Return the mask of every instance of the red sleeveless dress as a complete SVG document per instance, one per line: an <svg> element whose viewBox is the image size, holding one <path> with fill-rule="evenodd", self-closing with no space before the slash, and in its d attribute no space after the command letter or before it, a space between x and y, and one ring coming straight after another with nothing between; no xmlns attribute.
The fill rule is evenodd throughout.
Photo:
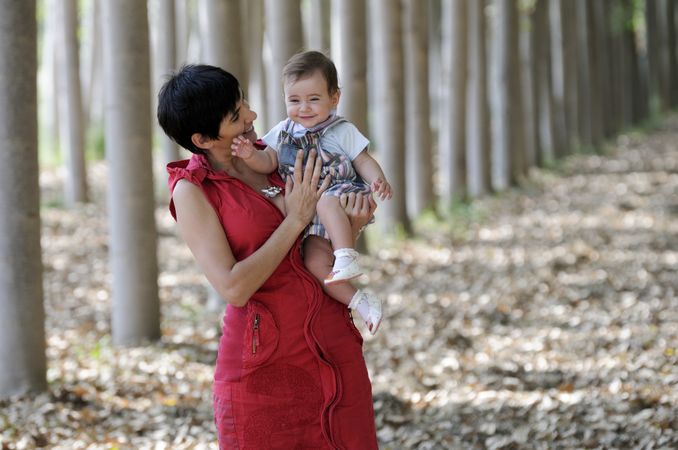
<svg viewBox="0 0 678 450"><path fill-rule="evenodd" d="M227 306L216 364L213 393L215 419L221 449L237 450L296 449L326 449L369 450L378 448L377 444L370 382L362 353L362 339L345 305L325 295L319 283L304 267L298 240L277 269L243 307ZM281 223L284 217L277 207L250 187L220 171L213 171L204 155L193 155L191 159L168 164L170 193L182 178L200 187L218 215L235 258L241 261L258 249ZM284 187L278 173L269 175L270 184ZM170 201L170 211L175 218L174 204Z"/></svg>

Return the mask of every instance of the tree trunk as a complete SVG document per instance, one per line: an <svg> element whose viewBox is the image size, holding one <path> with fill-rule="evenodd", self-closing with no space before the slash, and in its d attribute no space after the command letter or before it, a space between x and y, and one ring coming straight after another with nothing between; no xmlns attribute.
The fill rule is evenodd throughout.
<svg viewBox="0 0 678 450"><path fill-rule="evenodd" d="M442 93L441 116L439 132L439 170L441 206L445 212L455 201L465 199L467 195L466 164L466 98L468 67L468 47L467 0L445 0L442 5L441 43Z"/></svg>
<svg viewBox="0 0 678 450"><path fill-rule="evenodd" d="M604 138L603 105L605 98L603 92L605 79L602 67L605 56L604 47L601 43L600 35L602 31L603 24L599 12L596 10L598 2L592 2L588 1L586 6L587 8L587 23L589 43L588 41L590 81L591 85L590 94L590 100L591 138L593 147L598 151Z"/></svg>
<svg viewBox="0 0 678 450"><path fill-rule="evenodd" d="M589 47L590 43L589 34L587 0L576 0L576 22L578 65L578 81L577 86L579 102L578 105L578 118L579 140L580 144L584 147L591 147L593 144L592 131L592 123L591 96L592 84Z"/></svg>
<svg viewBox="0 0 678 450"><path fill-rule="evenodd" d="M666 43L668 71L668 79L670 83L669 90L670 88L670 104L674 109L678 104L678 41L676 37L676 28L678 25L678 21L676 4L676 0L666 0L666 18L667 24L666 39Z"/></svg>
<svg viewBox="0 0 678 450"><path fill-rule="evenodd" d="M220 67L234 75L238 80L244 92L247 93L247 78L246 67L243 55L243 46L241 42L241 28L240 0L200 0L199 9L201 36L203 40L204 59L206 63Z"/></svg>
<svg viewBox="0 0 678 450"><path fill-rule="evenodd" d="M578 107L578 61L577 40L576 17L576 4L571 0L560 0L560 13L562 17L563 51L564 77L564 98L565 120L565 127L567 131L566 142L566 146L569 153L579 146L579 125L577 117Z"/></svg>
<svg viewBox="0 0 678 450"><path fill-rule="evenodd" d="M493 37L496 68L493 72L495 80L493 100L494 117L493 124L492 158L492 185L495 190L503 190L516 183L517 179L521 176L524 165L524 153L523 147L524 137L522 132L523 112L523 99L519 77L520 60L518 38L518 6L516 0L498 0L496 4L496 21Z"/></svg>
<svg viewBox="0 0 678 450"><path fill-rule="evenodd" d="M156 120L157 96L159 90L169 74L177 68L176 61L177 48L176 41L176 25L175 2L157 1L152 2L153 7L151 11L156 19L150 22L155 24L152 30L154 79L152 95L152 120L162 148L162 165L180 159L179 148L160 128Z"/></svg>
<svg viewBox="0 0 678 450"><path fill-rule="evenodd" d="M430 110L428 75L428 4L419 0L404 0L404 24L405 60L409 62L405 66L405 105L407 129L406 134L406 148L410 150L406 152L405 157L407 187L406 198L407 210L410 218L414 218L426 210L432 209L435 205L435 201L433 193L433 169L431 133L429 116Z"/></svg>
<svg viewBox="0 0 678 450"><path fill-rule="evenodd" d="M658 16L659 12L658 9L659 3L655 0L645 1L645 12L647 48L648 79L650 98L651 110L653 114L659 111L665 111L668 106L662 96L662 76L660 30Z"/></svg>
<svg viewBox="0 0 678 450"><path fill-rule="evenodd" d="M290 57L303 49L302 24L299 0L266 0L265 4L266 30L266 37L271 56L271 63L265 65L267 81L267 114L270 124L274 124L286 117L286 113L281 80L282 69Z"/></svg>
<svg viewBox="0 0 678 450"><path fill-rule="evenodd" d="M105 46L104 50L106 82L106 128L105 132L109 173L108 206L110 241L110 260L112 276L112 326L113 342L118 345L137 345L160 337L159 316L157 252L157 236L154 217L153 177L151 154L150 89L149 47L146 3L133 0L105 0L103 4Z"/></svg>
<svg viewBox="0 0 678 450"><path fill-rule="evenodd" d="M388 0L371 0L372 7L374 48L375 92L375 144L382 167L393 188L393 198L383 203L377 211L379 226L387 233L391 233L402 227L406 233L410 233L410 226L406 211L405 155L404 130L405 121L403 92L404 88L401 13L401 3Z"/></svg>
<svg viewBox="0 0 678 450"><path fill-rule="evenodd" d="M525 151L525 163L524 172L527 172L529 168L538 165L538 160L537 151L538 147L537 88L537 77L536 62L534 46L533 10L522 10L520 17L519 35L520 57L520 66L524 68L521 72L521 83L523 99L524 114L523 119L524 123L523 127L524 133Z"/></svg>
<svg viewBox="0 0 678 450"><path fill-rule="evenodd" d="M44 95L44 103L49 106L47 112L43 118L46 131L46 140L50 148L50 152L54 157L55 161L59 159L60 150L59 145L60 136L59 133L59 102L58 98L59 86L58 75L60 65L60 45L58 41L59 30L58 15L54 13L58 7L57 0L47 0L44 5L45 10L53 12L45 16L44 25L44 31L42 37L42 47L43 51L42 64L44 68L42 78L37 80L40 87L39 95Z"/></svg>
<svg viewBox="0 0 678 450"><path fill-rule="evenodd" d="M534 32L533 37L533 43L535 54L536 74L537 116L538 149L537 154L539 166L553 162L555 156L554 118L553 113L554 107L551 72L552 71L550 50L549 15L549 5L548 0L537 0L533 17Z"/></svg>
<svg viewBox="0 0 678 450"><path fill-rule="evenodd" d="M11 66L3 68L0 78L0 104L8 106L0 109L0 143L5 161L0 167L0 267L0 365L0 398L32 391L41 391L47 388L43 297L40 228L37 103L37 54L36 9L35 2L2 0L0 4L0 60L13 62Z"/></svg>
<svg viewBox="0 0 678 450"><path fill-rule="evenodd" d="M366 5L365 0L333 0L332 5L332 15L335 19L332 37L332 51L335 64L337 68L339 82L341 90L341 100L339 104L339 113L353 123L364 134L368 134L367 105L367 50Z"/></svg>
<svg viewBox="0 0 678 450"><path fill-rule="evenodd" d="M85 56L82 64L83 68L82 72L83 112L84 121L91 129L93 124L99 125L102 121L103 117L103 89L101 81L102 51L100 1L92 1L89 5L83 26L83 33L85 36L81 51Z"/></svg>
<svg viewBox="0 0 678 450"><path fill-rule="evenodd" d="M469 38L468 59L469 70L468 75L466 136L467 134L467 174L468 190L471 197L476 198L487 194L491 191L490 174L491 163L489 110L487 95L488 90L486 64L485 25L485 0L469 1L468 8L468 34Z"/></svg>
<svg viewBox="0 0 678 450"><path fill-rule="evenodd" d="M58 3L61 22L59 30L59 42L62 48L63 58L59 78L61 84L60 88L59 103L62 148L66 157L67 174L64 187L64 198L66 206L73 206L77 203L88 201L86 168L85 164L83 111L80 79L79 46L77 35L78 26L77 5L76 0L63 0Z"/></svg>
<svg viewBox="0 0 678 450"><path fill-rule="evenodd" d="M331 47L331 37L333 32L333 28L330 19L331 0L309 0L304 28L306 32L305 40L307 49L317 50L329 54Z"/></svg>
<svg viewBox="0 0 678 450"><path fill-rule="evenodd" d="M550 47L552 98L553 138L553 149L556 158L560 158L566 155L568 150L567 139L568 131L566 127L565 102L565 70L566 72L563 29L563 17L561 9L561 4L563 0L549 0L548 15L548 30L550 33Z"/></svg>
<svg viewBox="0 0 678 450"><path fill-rule="evenodd" d="M251 105L258 115L258 119L256 123L257 129L262 131L268 128L269 123L266 108L266 81L263 62L264 14L263 0L247 0L240 4L244 7L242 11L246 25L242 31L247 36L243 36L243 42L247 50L248 57L247 62L248 66L247 71L249 75L248 86L248 97Z"/></svg>

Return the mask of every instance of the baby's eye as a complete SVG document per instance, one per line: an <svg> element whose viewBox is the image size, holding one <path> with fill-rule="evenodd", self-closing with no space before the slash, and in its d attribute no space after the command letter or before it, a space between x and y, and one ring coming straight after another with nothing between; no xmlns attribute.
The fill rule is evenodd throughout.
<svg viewBox="0 0 678 450"><path fill-rule="evenodd" d="M318 101L321 99L318 97L313 97L309 100L314 101Z"/></svg>

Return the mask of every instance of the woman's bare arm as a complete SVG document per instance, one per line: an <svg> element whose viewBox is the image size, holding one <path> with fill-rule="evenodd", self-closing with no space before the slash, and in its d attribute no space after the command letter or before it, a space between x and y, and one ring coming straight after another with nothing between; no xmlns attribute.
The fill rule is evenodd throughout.
<svg viewBox="0 0 678 450"><path fill-rule="evenodd" d="M183 180L176 184L173 194L179 232L189 247L208 280L216 290L227 302L236 306L243 306L270 276L287 254L303 229L312 219L317 201L321 194L327 187L327 182L317 189L321 164L308 164L304 170L301 169L301 153L298 153L295 168L294 184L291 178L287 181L285 200L287 215L281 224L261 247L250 256L241 261L236 261L219 221L216 213L199 188L191 183Z"/></svg>

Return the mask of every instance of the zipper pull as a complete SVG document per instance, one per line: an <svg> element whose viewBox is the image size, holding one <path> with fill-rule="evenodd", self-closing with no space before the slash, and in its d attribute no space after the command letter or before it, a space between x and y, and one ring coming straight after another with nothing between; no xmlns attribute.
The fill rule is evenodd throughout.
<svg viewBox="0 0 678 450"><path fill-rule="evenodd" d="M257 312L255 315L253 327L254 332L252 340L252 354L256 354L257 343L259 324L260 320L260 316Z"/></svg>

